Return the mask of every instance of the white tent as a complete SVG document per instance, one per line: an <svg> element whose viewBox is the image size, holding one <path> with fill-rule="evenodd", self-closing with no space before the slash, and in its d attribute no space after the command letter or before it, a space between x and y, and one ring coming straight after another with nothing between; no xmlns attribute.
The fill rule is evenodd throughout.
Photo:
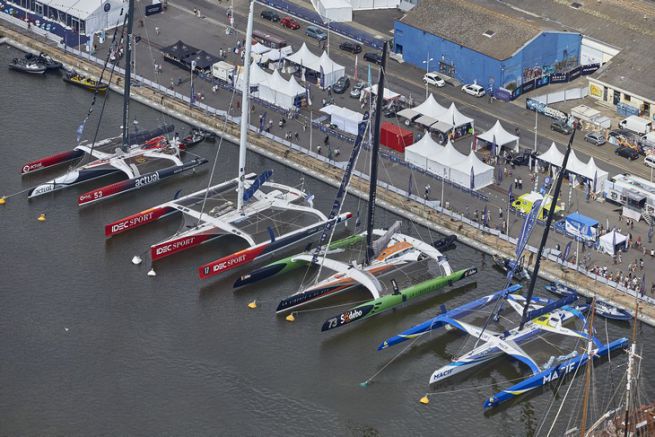
<svg viewBox="0 0 655 437"><path fill-rule="evenodd" d="M406 161L416 166L426 170L428 169L428 160L433 156L437 156L443 152L444 147L433 140L429 132L426 132L419 141L405 148L404 153L405 162ZM435 172L443 177L443 171L441 172Z"/></svg>
<svg viewBox="0 0 655 437"><path fill-rule="evenodd" d="M496 155L499 155L502 147L506 147L518 154L519 150L519 137L511 134L504 129L499 120L497 120L493 127L484 133L478 136L478 140L483 140L490 144L495 143L496 145Z"/></svg>
<svg viewBox="0 0 655 437"><path fill-rule="evenodd" d="M456 107L453 102L446 111L442 112L436 116L437 122L430 127L444 133L456 128L470 124L473 126L474 120L462 114Z"/></svg>
<svg viewBox="0 0 655 437"><path fill-rule="evenodd" d="M347 108L336 106L338 105L329 105L320 109L321 112L328 113L331 117L331 123L336 125L338 129L356 135L358 132L358 126L363 118L363 114L351 110Z"/></svg>
<svg viewBox="0 0 655 437"><path fill-rule="evenodd" d="M298 84L294 78L288 81L281 76L277 70L274 70L273 74L264 82L260 83L259 88L259 95L258 97L285 109L292 109L297 96L306 94L305 89Z"/></svg>
<svg viewBox="0 0 655 437"><path fill-rule="evenodd" d="M424 120L424 125L428 126L436 122L437 116L441 113L446 111L448 109L438 103L431 93L430 96L423 102L419 105L413 108L407 108L397 112L399 116L406 118L412 121L418 117L422 118L426 117L430 120Z"/></svg>
<svg viewBox="0 0 655 437"><path fill-rule="evenodd" d="M396 99L400 97L400 94L397 93L386 88L384 88L383 94L383 98L385 101L392 100ZM379 85L375 84L373 85L363 89L363 93L367 94L371 94L374 96L378 95L377 94L378 86Z"/></svg>
<svg viewBox="0 0 655 437"><path fill-rule="evenodd" d="M537 159L546 163L553 165L557 167L561 167L563 162L564 155L560 152L554 142L553 142L550 147L546 152L542 154L537 156Z"/></svg>
<svg viewBox="0 0 655 437"><path fill-rule="evenodd" d="M488 165L484 163L476 156L475 152L471 151L465 160L459 162L451 167L450 181L474 190L478 190L492 184L494 177L494 167Z"/></svg>
<svg viewBox="0 0 655 437"><path fill-rule="evenodd" d="M285 59L293 63L316 72L320 72L320 57L314 54L310 51L305 43L303 43L299 50L294 53L285 56Z"/></svg>
<svg viewBox="0 0 655 437"><path fill-rule="evenodd" d="M361 10L384 9L391 9L398 8L401 0L349 0L353 10Z"/></svg>
<svg viewBox="0 0 655 437"><path fill-rule="evenodd" d="M256 87L265 82L269 79L271 75L263 70L257 63L253 62L250 67L250 84L251 88ZM243 71L243 67L238 67L237 71L236 86L237 89L243 91L243 84L244 78ZM257 97L261 98L258 91L251 93Z"/></svg>
<svg viewBox="0 0 655 437"><path fill-rule="evenodd" d="M334 62L329 56L325 50L319 59L320 65L320 72L323 78L322 82L322 86L326 88L335 84L341 77L345 76L345 67Z"/></svg>
<svg viewBox="0 0 655 437"><path fill-rule="evenodd" d="M594 178L596 182L595 188L597 193L602 191L604 183L608 178L608 172L598 168L592 156L587 164L578 158L574 150L571 150L567 164L567 171L588 180L591 184L592 191L594 187ZM547 151L536 158L559 168L563 165L564 156L557 148L554 142Z"/></svg>
<svg viewBox="0 0 655 437"><path fill-rule="evenodd" d="M319 14L324 21L339 22L347 22L352 21L352 11L353 9L350 3L346 0L310 0L314 8Z"/></svg>
<svg viewBox="0 0 655 437"><path fill-rule="evenodd" d="M334 62L325 51L320 57L314 54L308 49L304 42L300 49L296 52L289 55L285 56L286 60L306 69L313 71L320 75L321 79L320 84L325 88L332 85L338 81L338 79L345 75L345 67Z"/></svg>
<svg viewBox="0 0 655 437"><path fill-rule="evenodd" d="M90 36L97 32L114 28L123 22L123 2L119 0L43 0L38 2L39 7L48 6L48 17L58 17L58 21L68 23L73 31L77 31L77 26L80 21L84 21L84 28L82 33ZM13 0L13 3L20 5L26 2L21 2L17 0ZM33 9L35 3L31 3Z"/></svg>
<svg viewBox="0 0 655 437"><path fill-rule="evenodd" d="M627 236L620 234L616 230L612 230L599 238L600 247L602 251L610 255L614 255L618 251L622 249L627 243Z"/></svg>

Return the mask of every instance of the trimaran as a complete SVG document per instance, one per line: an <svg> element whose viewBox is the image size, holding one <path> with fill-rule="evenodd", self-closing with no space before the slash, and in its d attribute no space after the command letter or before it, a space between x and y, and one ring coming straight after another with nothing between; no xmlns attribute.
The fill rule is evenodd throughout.
<svg viewBox="0 0 655 437"><path fill-rule="evenodd" d="M146 187L183 172L191 170L207 162L204 158L197 157L183 162L180 156L180 142L176 139L169 141L163 134L171 132L174 128L170 126L137 134L129 134L129 104L131 84L131 56L132 50L134 1L130 0L126 17L127 35L125 49L125 74L123 100L122 138L110 138L88 145L81 142L72 150L39 159L25 164L21 169L21 174L25 175L84 157L92 158L90 162L70 169L63 175L41 184L29 190L27 198L34 198L78 184L114 174L124 174L128 179L84 193L78 197L78 206L86 205L124 193ZM169 162L173 164L161 169L161 162ZM78 133L84 128L84 121Z"/></svg>
<svg viewBox="0 0 655 437"><path fill-rule="evenodd" d="M447 249L453 247L454 238L449 238L430 244L399 232L400 222L396 222L388 230L374 229L374 215L376 206L377 172L381 113L383 93L378 93L377 97L371 154L370 183L367 225L366 232L325 244L327 239L325 230L318 248L277 261L244 275L235 283L235 287L246 285L304 266L318 265L319 271L313 284L282 300L277 307L277 313L294 312L307 305L349 290L362 285L371 295L373 299L327 320L322 327L323 332L351 323L356 320L363 320L400 305L410 300L433 292L477 272L475 268L453 271L446 258L436 247ZM400 290L395 280L391 280L393 290L388 292L378 278L384 275L388 276L393 272L400 272L403 267L430 261L436 262L442 274ZM366 240L365 259L360 265L355 259L347 263L328 256ZM357 139L347 169L351 169L361 145L368 115L360 125ZM387 43L384 44L378 89L384 89L386 51ZM319 281L320 272L323 268L334 273ZM340 206L339 197L335 203L335 208Z"/></svg>
<svg viewBox="0 0 655 437"><path fill-rule="evenodd" d="M402 342L420 337L441 327L453 327L475 338L476 346L470 351L455 359L450 363L433 372L430 378L430 384L438 383L454 375L478 366L504 354L508 355L527 365L533 374L519 383L488 398L484 403L484 408L490 408L549 383L558 380L586 364L590 356L596 359L607 356L614 350L625 348L628 342L627 338L620 338L605 344L595 337L590 330L586 332L564 327L563 323L578 317L587 327L587 321L582 312L587 306L573 307L568 305L577 300L577 295L569 294L554 302L532 297L539 270L541 255L546 242L555 207L555 201L551 205L544 233L537 253L534 271L530 279L530 284L525 297L512 294L519 290L517 285L502 290L451 310L442 312L431 319L386 340L379 346L378 350L386 349ZM522 349L519 345L547 332L572 337L589 342L587 350L581 353L576 350L569 354L552 358L543 366L539 366L531 356ZM502 332L495 332L488 329L486 325L480 327L464 322L460 318L492 303L508 302L511 307L521 315L521 320L518 326ZM561 187L564 171L560 170L555 187L554 198L558 198ZM574 135L573 132L561 168L566 168ZM535 205L531 214L526 219L526 223L532 218L534 211L541 205ZM509 280L514 271L510 271Z"/></svg>
<svg viewBox="0 0 655 437"><path fill-rule="evenodd" d="M311 205L311 198L299 189L270 181L272 170L265 170L259 175L252 173L246 175L246 155L250 108L249 95L250 68L244 68L244 83L241 110L238 176L234 178L123 218L105 226L105 236L110 237L155 221L177 212L184 216L184 223L176 234L150 247L150 261L156 261L223 236L232 235L240 238L246 242L248 247L207 264L200 269L200 278L208 278L265 257L312 237L327 227L344 222L351 217L351 213L343 213L329 218ZM251 1L248 19L245 48L244 67L251 63L251 54L253 19L253 5Z"/></svg>

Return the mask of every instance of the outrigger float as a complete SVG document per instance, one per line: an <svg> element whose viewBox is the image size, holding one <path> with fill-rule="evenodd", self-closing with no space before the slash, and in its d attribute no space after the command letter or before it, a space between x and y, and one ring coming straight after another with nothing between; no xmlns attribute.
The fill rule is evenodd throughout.
<svg viewBox="0 0 655 437"><path fill-rule="evenodd" d="M602 301L596 299L596 315L608 319L622 321L628 321L633 319L632 315L627 311L621 309ZM546 291L562 296L569 294L578 294L576 289L567 286L558 282L554 282L545 286Z"/></svg>

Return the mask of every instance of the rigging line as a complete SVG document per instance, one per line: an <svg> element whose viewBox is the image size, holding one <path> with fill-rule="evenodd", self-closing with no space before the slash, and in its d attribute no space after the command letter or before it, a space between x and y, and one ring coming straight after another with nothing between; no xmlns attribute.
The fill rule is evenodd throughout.
<svg viewBox="0 0 655 437"><path fill-rule="evenodd" d="M102 100L102 104L99 115L90 149L92 154L96 146L96 142L99 132L100 126L108 98L109 93L106 93ZM96 88L94 92L93 99L83 123L86 123L86 121L92 112L93 107L96 102L96 98L98 94L98 88ZM109 64L110 52L108 52L99 78L99 83L102 83L102 79L108 64ZM118 24L119 20L117 20L117 25L112 37L112 46L116 40L116 36L118 33ZM110 69L109 83L111 83L111 79L115 70L116 64L112 64L111 71ZM127 13L123 20L123 25L120 27L121 31L121 39L125 28L125 23L127 19ZM85 155L78 164L78 168L83 162L87 162L86 159L92 159Z"/></svg>
<svg viewBox="0 0 655 437"><path fill-rule="evenodd" d="M213 163L212 164L212 169L208 179L207 186L204 194L200 213L197 221L195 227L200 226L203 214L205 213L206 204L208 199L209 190L213 181L214 176L217 165L218 159L224 139L225 139L224 135L219 135L220 137ZM235 85L229 102L228 111L225 113L229 115L229 113L237 90ZM226 114L226 116L223 121L222 131L224 132L227 130L228 118Z"/></svg>
<svg viewBox="0 0 655 437"><path fill-rule="evenodd" d="M389 366L402 354L410 348L419 338L421 337L417 336L405 347L398 353L393 357L380 369L362 383L359 385L365 386L381 373Z"/></svg>
<svg viewBox="0 0 655 437"><path fill-rule="evenodd" d="M582 366L578 366L575 370L571 379L570 377L570 383L560 404L560 406L553 420L546 437L550 436L557 421L570 391L577 375L578 371ZM558 393L566 378L562 378L559 385L555 388L555 393ZM545 423L546 414L536 434L537 435L542 428ZM547 413L549 412L555 400L554 395L551 401L551 406L549 406ZM578 339L574 348L575 351L578 347L581 339Z"/></svg>

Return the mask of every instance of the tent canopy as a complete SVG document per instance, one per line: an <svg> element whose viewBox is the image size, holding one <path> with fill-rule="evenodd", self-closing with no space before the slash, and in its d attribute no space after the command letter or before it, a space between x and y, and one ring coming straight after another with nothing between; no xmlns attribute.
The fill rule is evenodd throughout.
<svg viewBox="0 0 655 437"><path fill-rule="evenodd" d="M351 110L347 108L336 106L338 105L329 105L320 109L321 112L331 115L331 123L335 124L340 130L356 135L358 132L358 126L363 118L363 114Z"/></svg>
<svg viewBox="0 0 655 437"><path fill-rule="evenodd" d="M451 103L450 107L446 111L442 112L435 117L437 121L449 126L448 130L462 126L464 126L470 123L472 124L474 120L462 114L456 107L454 103Z"/></svg>
<svg viewBox="0 0 655 437"><path fill-rule="evenodd" d="M310 51L305 43L303 43L299 50L289 55L285 56L285 59L291 62L313 71L320 72L320 57L314 54Z"/></svg>
<svg viewBox="0 0 655 437"><path fill-rule="evenodd" d="M499 120L497 120L493 127L484 133L478 136L478 139L484 140L490 144L495 143L496 145L496 154L500 154L500 149L504 146L509 148L515 152L519 152L519 137L511 134L504 129Z"/></svg>
<svg viewBox="0 0 655 437"><path fill-rule="evenodd" d="M451 180L460 185L476 190L483 188L493 183L494 173L494 167L488 165L482 162L472 150L465 159L451 166Z"/></svg>
<svg viewBox="0 0 655 437"><path fill-rule="evenodd" d="M259 42L256 42L258 43L252 45L251 50L253 54L262 54L272 50L273 49L264 45Z"/></svg>
<svg viewBox="0 0 655 437"><path fill-rule="evenodd" d="M625 246L627 240L627 236L620 234L615 229L599 237L600 248L606 253L610 255L614 255L621 246Z"/></svg>
<svg viewBox="0 0 655 437"><path fill-rule="evenodd" d="M438 115L448 110L446 108L438 103L432 94L427 98L424 102L417 106L413 108L408 108L404 109L397 114L400 116L412 120L419 116L425 116L429 118L435 120L431 124L437 121Z"/></svg>
<svg viewBox="0 0 655 437"><path fill-rule="evenodd" d="M339 78L345 75L345 67L334 62L324 50L320 57L314 54L310 51L304 42L297 52L284 56L286 60L299 66L315 72L321 74L321 84L324 88L330 86L337 82Z"/></svg>
<svg viewBox="0 0 655 437"><path fill-rule="evenodd" d="M187 44L180 40L170 46L161 49L162 53L169 56L181 61L191 55L199 51L200 50Z"/></svg>
<svg viewBox="0 0 655 437"><path fill-rule="evenodd" d="M201 50L186 57L183 62L187 63L190 67L193 61L196 65L196 69L205 70L210 69L213 64L222 60L222 58L208 53L203 50Z"/></svg>
<svg viewBox="0 0 655 437"><path fill-rule="evenodd" d="M598 168L593 157L591 157L588 163L585 163L578 158L574 150L571 150L566 170L582 177L590 182L591 190L597 193L602 191L604 183L608 178L608 172ZM557 148L554 141L548 151L538 156L537 159L555 166L561 168L563 162L564 156Z"/></svg>
<svg viewBox="0 0 655 437"><path fill-rule="evenodd" d="M383 98L384 100L388 100L397 99L401 95L397 93L386 88L384 88L383 94ZM376 84L363 89L364 92L367 93L374 95L374 96L377 95L378 85Z"/></svg>

